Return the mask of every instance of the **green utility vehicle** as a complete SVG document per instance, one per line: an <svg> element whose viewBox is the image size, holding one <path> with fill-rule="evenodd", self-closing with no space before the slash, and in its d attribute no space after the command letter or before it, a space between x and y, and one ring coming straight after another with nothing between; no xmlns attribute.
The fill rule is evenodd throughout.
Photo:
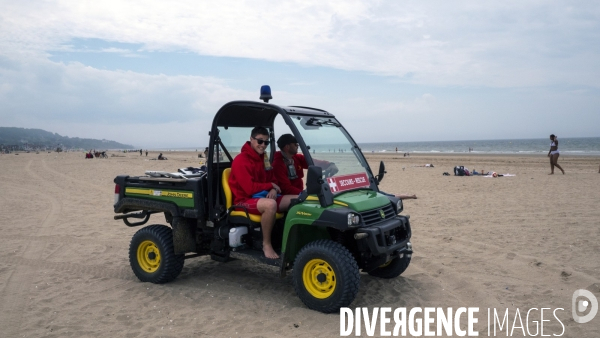
<svg viewBox="0 0 600 338"><path fill-rule="evenodd" d="M352 303L359 289L360 271L382 278L395 278L406 270L412 257L411 230L408 216L402 216L402 200L379 191L378 185L386 172L382 161L378 173L374 175L360 149L350 135L333 114L319 109L296 106L283 107L267 103L271 97L269 86L263 86L260 97L266 102L236 101L225 104L216 114L210 132L210 141L206 166L194 171L182 170L178 173L147 172L145 176L120 175L115 178L115 219L121 219L130 227L146 224L152 214L163 213L169 226L159 224L149 225L134 233L129 250L130 264L135 275L143 282L164 283L174 280L182 270L185 259L205 255L223 263L231 259L245 259L277 267L282 278L291 272L296 293L307 307L325 313L336 312ZM309 166L306 178L306 188L292 203L287 214L277 214L271 242L281 258L268 260L263 254L260 215L248 214L243 207L232 205L232 197L228 182L232 162L244 143L250 138L250 130L258 125L267 128L271 142L266 151L271 160L275 152L276 133L292 132ZM339 170L334 176L313 165L315 159L334 162Z"/></svg>

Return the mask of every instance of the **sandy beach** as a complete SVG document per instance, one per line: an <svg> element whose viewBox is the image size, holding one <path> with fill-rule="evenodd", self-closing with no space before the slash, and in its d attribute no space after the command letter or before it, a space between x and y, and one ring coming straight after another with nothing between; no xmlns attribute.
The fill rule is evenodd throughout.
<svg viewBox="0 0 600 338"><path fill-rule="evenodd" d="M179 168L199 165L195 152L164 152L169 161L151 161L159 153L151 151L148 157L133 153L109 152L109 158L86 160L83 153L53 153L0 154L0 224L2 243L0 247L0 337L336 337L340 335L340 316L324 314L307 309L295 294L291 276L279 278L276 269L239 260L222 263L203 257L186 260L184 270L174 282L158 285L140 282L129 268L128 251L130 238L139 228L130 228L113 219L114 177L119 174L141 175L146 170L175 171ZM365 154L376 172L380 160L385 161L387 173L380 188L387 192L417 194L418 200L405 200L403 213L411 216L414 252L411 265L402 276L391 280L378 279L362 273L358 295L350 307L407 307L479 307L479 322L474 326L483 337L488 333L487 309L508 310L511 327L518 308L525 324L525 313L532 308L565 309L545 313L544 334L568 337L600 337L600 315L587 324L576 323L571 316L573 291L584 288L600 299L600 157L561 156L559 162L567 173L551 175L548 158L544 156L490 155L401 155L403 154ZM456 165L516 176L495 178L442 176ZM166 224L163 217L154 215L149 222ZM517 328L512 336L522 337L522 330ZM418 167L427 163L434 163L434 168ZM539 321L539 312L534 312L533 319Z"/></svg>

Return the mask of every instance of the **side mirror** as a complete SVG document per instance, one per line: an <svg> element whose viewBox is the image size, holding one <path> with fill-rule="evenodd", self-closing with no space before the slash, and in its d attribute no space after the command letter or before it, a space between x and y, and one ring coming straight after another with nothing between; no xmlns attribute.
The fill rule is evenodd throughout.
<svg viewBox="0 0 600 338"><path fill-rule="evenodd" d="M379 172L376 178L378 182L381 182L383 178L385 173L386 173L385 168L384 162L382 161L380 161Z"/></svg>
<svg viewBox="0 0 600 338"><path fill-rule="evenodd" d="M309 166L307 173L307 177L306 188L308 194L311 195L317 194L321 191L322 175L322 168L315 166Z"/></svg>
<svg viewBox="0 0 600 338"><path fill-rule="evenodd" d="M323 180L322 175L323 175L321 167L313 166L309 166L307 174L306 190L309 195L315 194L318 196L320 203L322 207L326 207L333 204L333 194L330 189L329 185Z"/></svg>

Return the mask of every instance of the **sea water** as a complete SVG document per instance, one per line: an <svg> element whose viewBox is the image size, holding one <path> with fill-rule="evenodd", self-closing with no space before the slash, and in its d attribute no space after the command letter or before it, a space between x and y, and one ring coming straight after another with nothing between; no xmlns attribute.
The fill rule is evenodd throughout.
<svg viewBox="0 0 600 338"><path fill-rule="evenodd" d="M359 143L359 145L364 153L377 152L391 152L395 153L397 148L399 153L455 153L504 154L547 154L550 148L550 139L508 139L506 140L480 140L446 141L410 142ZM559 150L561 154L570 155L581 155L600 156L600 137L593 138L559 138Z"/></svg>
<svg viewBox="0 0 600 338"><path fill-rule="evenodd" d="M539 154L544 155L548 153L551 141L548 139L506 139L502 140L475 140L453 141L438 141L404 142L400 141L392 142L379 142L375 143L363 142L357 142L363 153L395 153L397 148L399 154L410 153L419 153L423 154L430 153L458 153L491 154ZM559 150L562 155L600 156L600 137L591 137L589 138L559 138ZM341 145L331 144L321 145L311 144L311 152L319 153L330 152L346 152L351 150ZM204 149L204 147L168 149L172 151L191 151ZM236 152L240 150L235 149Z"/></svg>

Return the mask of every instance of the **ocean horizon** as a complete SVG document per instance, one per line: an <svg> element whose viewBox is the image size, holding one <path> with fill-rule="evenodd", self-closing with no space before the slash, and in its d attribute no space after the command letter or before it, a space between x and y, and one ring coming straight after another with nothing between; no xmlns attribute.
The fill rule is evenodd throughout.
<svg viewBox="0 0 600 338"><path fill-rule="evenodd" d="M444 141L392 142L357 142L364 153L396 153L396 149L399 154L409 153L418 154L452 153L493 154L546 154L549 150L551 140L545 139L517 139L483 140ZM600 137L584 137L582 138L559 138L559 150L562 155L600 156ZM327 145L311 145L311 150L317 153L340 151L339 145L331 144ZM149 148L155 151L195 151L202 152L206 146L199 147L171 148Z"/></svg>

